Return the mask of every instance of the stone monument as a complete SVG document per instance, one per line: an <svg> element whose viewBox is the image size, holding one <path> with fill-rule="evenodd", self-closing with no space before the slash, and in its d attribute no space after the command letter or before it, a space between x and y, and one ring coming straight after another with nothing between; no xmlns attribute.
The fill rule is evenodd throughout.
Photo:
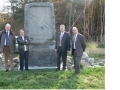
<svg viewBox="0 0 120 90"><path fill-rule="evenodd" d="M56 67L57 62L57 58L55 50L54 51L55 47L54 37L55 35L55 21L54 12L54 8L53 4L52 4L48 2L33 2L35 3L30 3L25 5L24 14L25 18L24 23L24 27L27 37L28 35L30 39L29 58L29 67L47 68L51 68Z"/></svg>

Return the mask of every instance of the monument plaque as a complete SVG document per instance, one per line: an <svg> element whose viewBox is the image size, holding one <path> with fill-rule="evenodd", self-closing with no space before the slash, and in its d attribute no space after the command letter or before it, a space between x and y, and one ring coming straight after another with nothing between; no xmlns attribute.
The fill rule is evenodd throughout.
<svg viewBox="0 0 120 90"><path fill-rule="evenodd" d="M47 67L56 67L57 58L56 57L56 52L54 50L54 43L55 27L55 23L54 12L54 8L53 4L52 4L48 2L33 2L35 3L30 3L25 5L24 13L25 17L24 24L25 31L27 36L29 36L30 40L30 47L29 51L30 49L29 56L29 66Z"/></svg>

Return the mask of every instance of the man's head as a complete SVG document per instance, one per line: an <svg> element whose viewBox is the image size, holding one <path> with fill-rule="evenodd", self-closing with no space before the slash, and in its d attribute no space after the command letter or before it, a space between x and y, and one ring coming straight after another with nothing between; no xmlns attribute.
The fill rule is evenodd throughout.
<svg viewBox="0 0 120 90"><path fill-rule="evenodd" d="M61 24L60 27L60 31L63 32L65 31L65 25Z"/></svg>
<svg viewBox="0 0 120 90"><path fill-rule="evenodd" d="M78 28L77 27L73 27L72 30L73 34L77 34L78 32Z"/></svg>
<svg viewBox="0 0 120 90"><path fill-rule="evenodd" d="M22 29L20 29L20 35L23 36L24 36L24 30Z"/></svg>
<svg viewBox="0 0 120 90"><path fill-rule="evenodd" d="M5 30L8 31L10 31L11 27L11 25L7 23L5 26Z"/></svg>

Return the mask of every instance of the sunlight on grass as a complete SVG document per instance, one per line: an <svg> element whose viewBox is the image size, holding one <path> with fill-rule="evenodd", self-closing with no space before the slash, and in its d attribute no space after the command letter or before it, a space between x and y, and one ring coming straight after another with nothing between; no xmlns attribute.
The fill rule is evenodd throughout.
<svg viewBox="0 0 120 90"><path fill-rule="evenodd" d="M105 48L105 44L99 43L101 44L98 44L97 48Z"/></svg>
<svg viewBox="0 0 120 90"><path fill-rule="evenodd" d="M84 72L84 75L81 76L78 76L78 80L77 80L77 83L80 83L77 85L77 88L82 88L82 89L88 88L88 89L91 89L93 88L96 89L99 88L100 85L102 90L105 86L104 86L105 81L104 80L105 78L104 77L103 71L105 74L104 69L100 69L98 70L95 68L93 70L92 69L89 69L89 73L87 69L85 69L86 72ZM101 81L99 81L101 79ZM101 78L102 75L102 78ZM100 70L102 70L100 71ZM95 71L97 71L95 72ZM79 85L80 84L80 86ZM98 71L99 71L99 72ZM97 73L96 73L97 72ZM102 72L102 73L101 72Z"/></svg>
<svg viewBox="0 0 120 90"><path fill-rule="evenodd" d="M105 72L105 67L101 67L97 68L89 68L81 69L81 74L79 75L74 75L74 70L63 71L59 71L57 72L53 69L36 70L32 70L28 72L24 71L22 72L18 71L12 72L8 72L0 71L0 89L32 89L104 89L105 87L105 82L104 78Z"/></svg>
<svg viewBox="0 0 120 90"><path fill-rule="evenodd" d="M87 43L86 51L89 57L97 59L98 58L105 58L105 54L104 45L103 44L99 44L95 42L90 42L92 43ZM102 48L102 49L101 50L101 48Z"/></svg>

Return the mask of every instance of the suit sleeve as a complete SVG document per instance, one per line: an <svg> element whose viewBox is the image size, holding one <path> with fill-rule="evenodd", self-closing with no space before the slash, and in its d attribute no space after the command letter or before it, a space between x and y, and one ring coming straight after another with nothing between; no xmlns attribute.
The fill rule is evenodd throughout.
<svg viewBox="0 0 120 90"><path fill-rule="evenodd" d="M86 47L85 40L83 35L80 35L80 40L83 50L84 53Z"/></svg>
<svg viewBox="0 0 120 90"><path fill-rule="evenodd" d="M26 35L25 44L25 45L29 45L30 41L29 37L27 36ZM26 42L26 40L27 40L27 41Z"/></svg>
<svg viewBox="0 0 120 90"><path fill-rule="evenodd" d="M1 43L2 31L0 31L0 46L1 44Z"/></svg>
<svg viewBox="0 0 120 90"><path fill-rule="evenodd" d="M55 49L57 49L57 43L58 33L55 37Z"/></svg>
<svg viewBox="0 0 120 90"><path fill-rule="evenodd" d="M84 36L81 35L81 42L83 50L84 53L86 46Z"/></svg>
<svg viewBox="0 0 120 90"><path fill-rule="evenodd" d="M15 34L13 34L13 39L14 47L14 51L16 47L15 43L16 44Z"/></svg>
<svg viewBox="0 0 120 90"><path fill-rule="evenodd" d="M25 45L25 41L23 41L22 38L21 40L19 36L17 39L19 45Z"/></svg>

